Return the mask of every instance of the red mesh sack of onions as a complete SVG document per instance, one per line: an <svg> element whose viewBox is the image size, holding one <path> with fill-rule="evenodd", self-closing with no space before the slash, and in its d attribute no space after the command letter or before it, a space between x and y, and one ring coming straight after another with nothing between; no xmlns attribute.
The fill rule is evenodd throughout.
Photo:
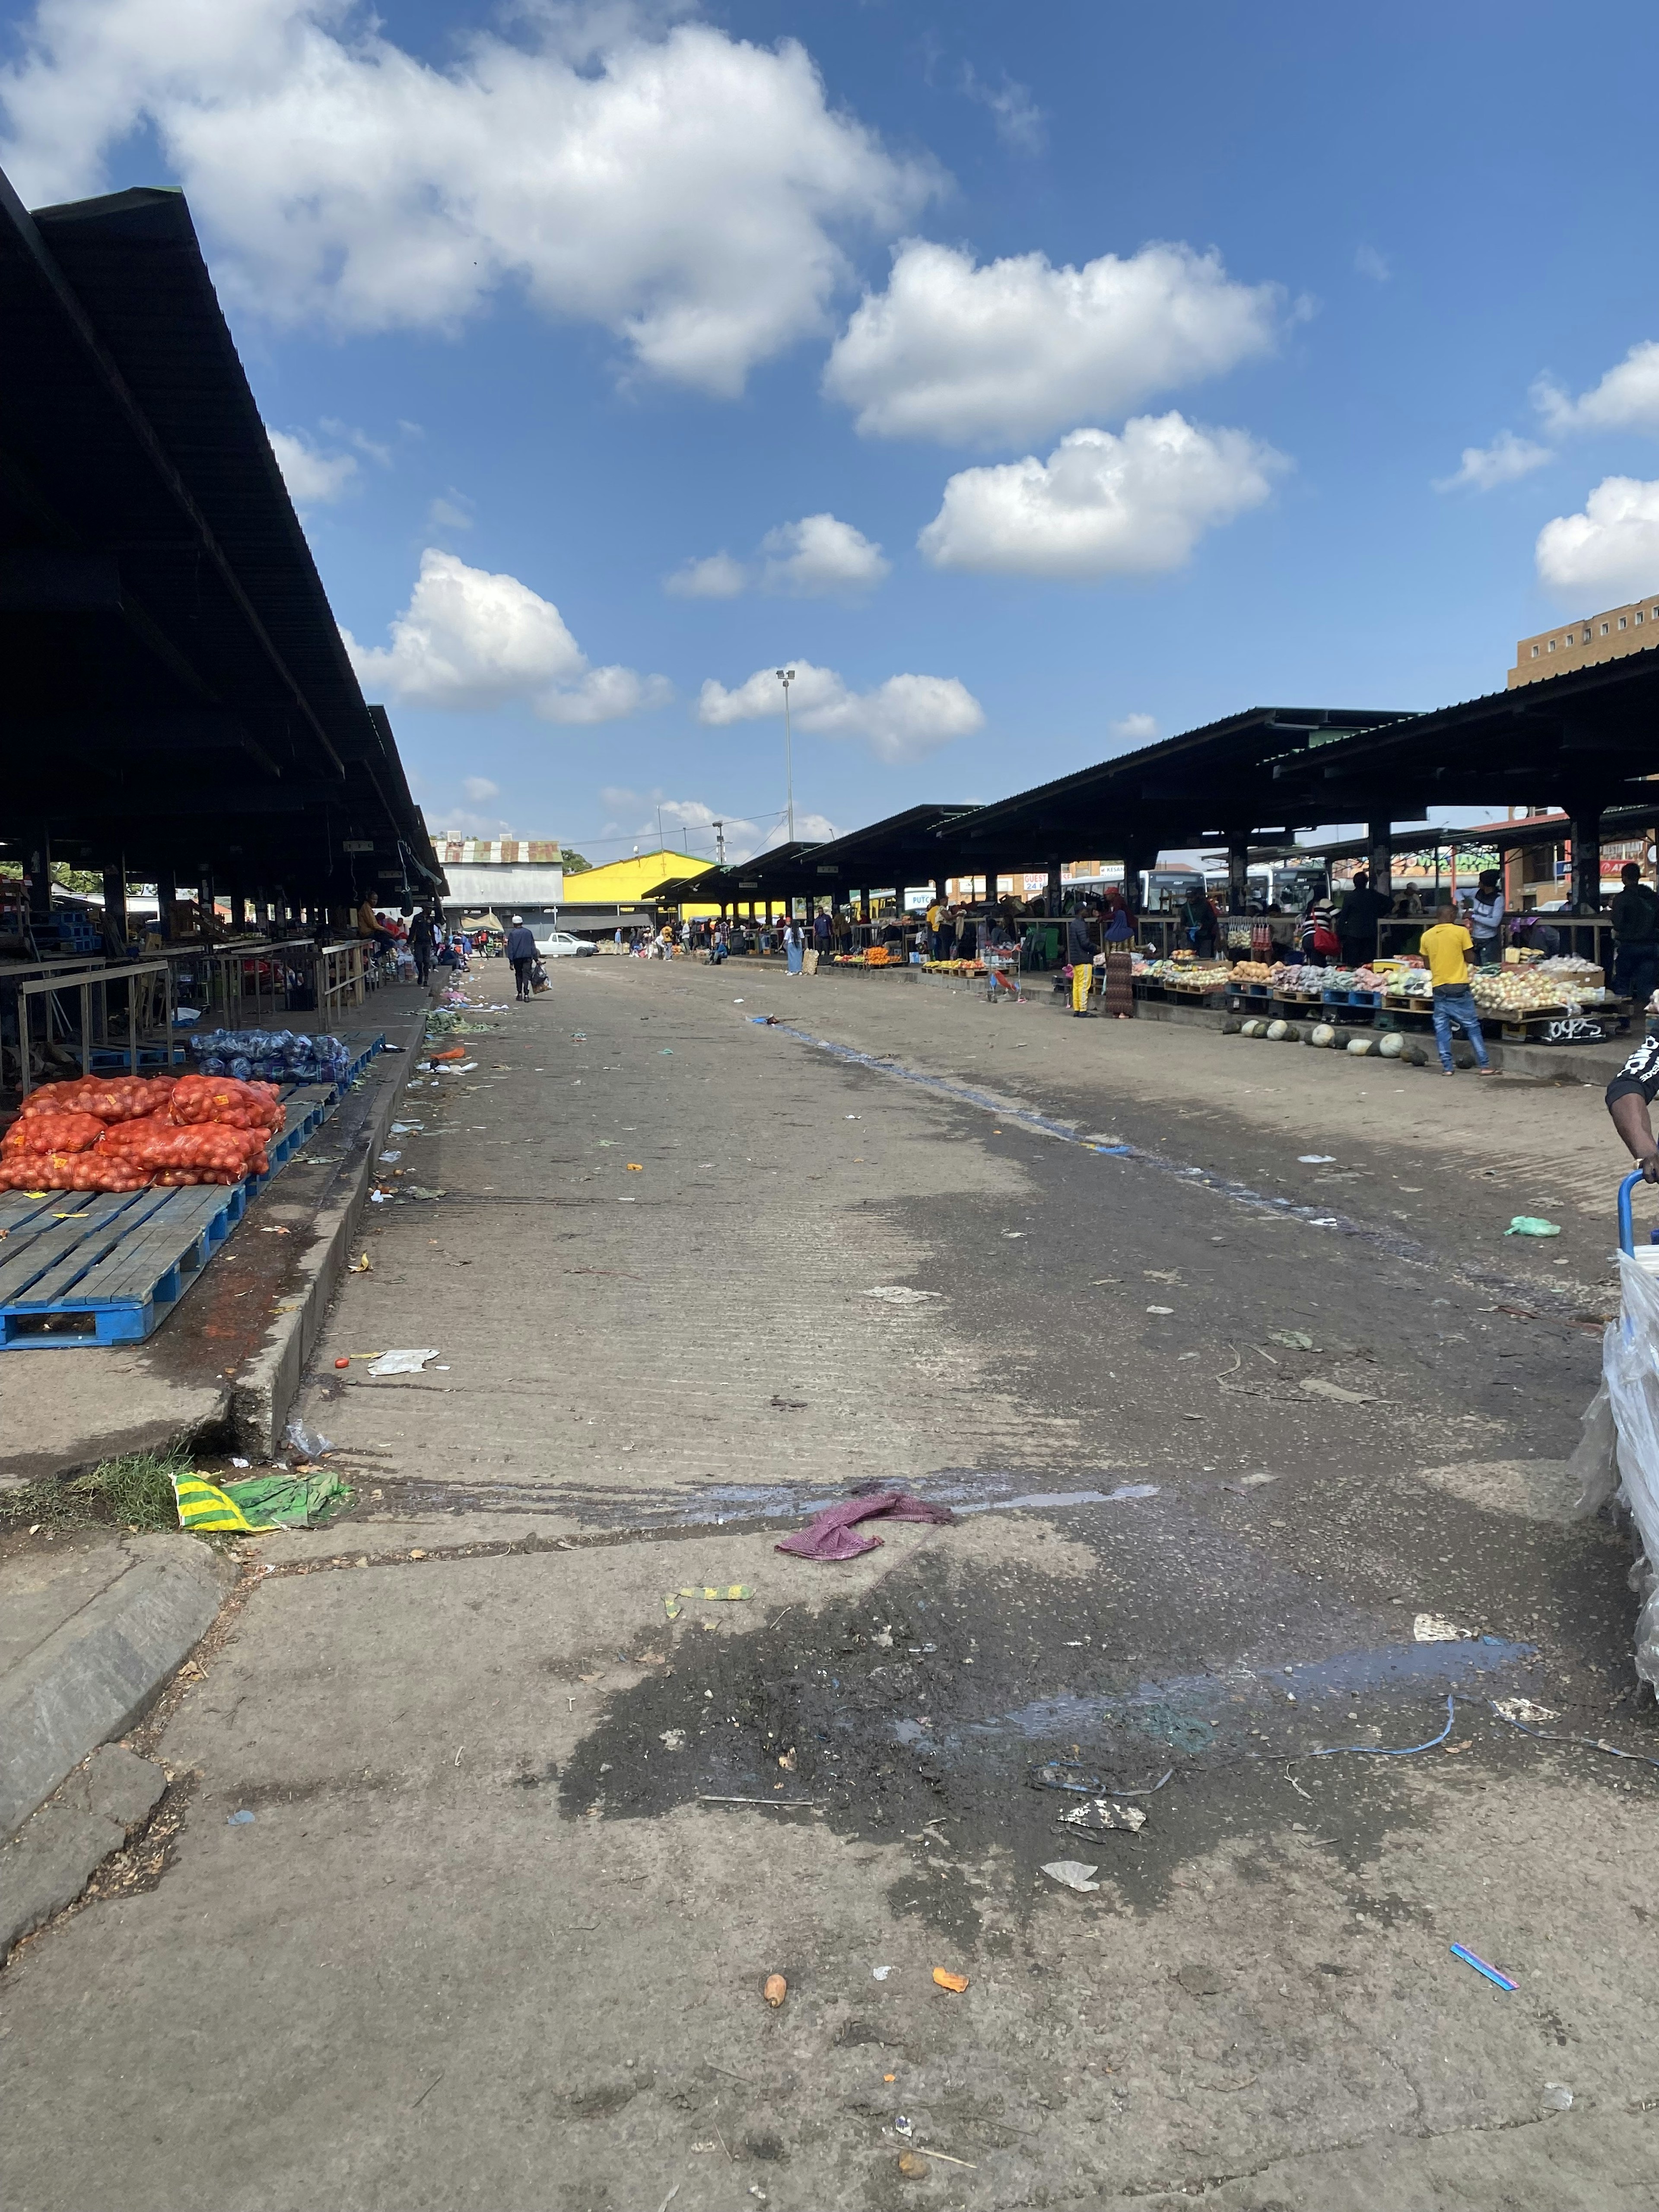
<svg viewBox="0 0 1659 2212"><path fill-rule="evenodd" d="M150 1177L127 1156L94 1150L74 1153L11 1153L0 1159L0 1189L88 1192L129 1192L144 1188Z"/></svg>
<svg viewBox="0 0 1659 2212"><path fill-rule="evenodd" d="M213 1123L237 1128L280 1132L285 1116L275 1085L244 1082L233 1078L188 1074L174 1085L167 1107L173 1121L183 1125Z"/></svg>
<svg viewBox="0 0 1659 2212"><path fill-rule="evenodd" d="M109 1132L103 1150L170 1188L180 1176L193 1181L237 1182L250 1175L267 1172L266 1133L263 1129L244 1129L215 1122L182 1128L160 1118Z"/></svg>
<svg viewBox="0 0 1659 2212"><path fill-rule="evenodd" d="M116 1078L82 1078L73 1082L46 1085L28 1094L21 1109L21 1118L70 1112L89 1114L110 1124L163 1111L178 1079L172 1077L144 1078L125 1076Z"/></svg>
<svg viewBox="0 0 1659 2212"><path fill-rule="evenodd" d="M89 1149L106 1134L106 1124L96 1117L82 1112L59 1112L50 1114L35 1114L20 1117L0 1139L0 1157L39 1153L77 1153Z"/></svg>

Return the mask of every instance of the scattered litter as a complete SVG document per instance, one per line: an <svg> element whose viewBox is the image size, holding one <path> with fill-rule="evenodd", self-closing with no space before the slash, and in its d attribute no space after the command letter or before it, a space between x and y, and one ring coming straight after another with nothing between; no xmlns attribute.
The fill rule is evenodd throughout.
<svg viewBox="0 0 1659 2212"><path fill-rule="evenodd" d="M227 1825L243 1825L252 1824L257 1818L253 1811L245 1808L236 1811L228 1817Z"/></svg>
<svg viewBox="0 0 1659 2212"><path fill-rule="evenodd" d="M1571 2090L1565 2085L1556 2082L1546 2083L1541 2100L1547 2110L1565 2111L1571 2108L1574 2100Z"/></svg>
<svg viewBox="0 0 1659 2212"><path fill-rule="evenodd" d="M1156 1782L1130 1789L1121 1788L1086 1770L1079 1760L1053 1759L1033 1765L1028 1771L1028 1781L1033 1788L1053 1790L1095 1799L1141 1796L1155 1794L1170 1782L1176 1769L1169 1766ZM1139 1828L1144 1815L1121 1825ZM1102 1826L1115 1824L1102 1821Z"/></svg>
<svg viewBox="0 0 1659 2212"><path fill-rule="evenodd" d="M251 1462L246 1458L233 1456L229 1464L239 1469L246 1469L251 1466Z"/></svg>
<svg viewBox="0 0 1659 2212"><path fill-rule="evenodd" d="M1454 1942L1449 1947L1451 1954L1504 1990L1513 1993L1518 1987L1518 1982L1482 1959L1462 1944Z"/></svg>
<svg viewBox="0 0 1659 2212"><path fill-rule="evenodd" d="M261 1533L278 1527L307 1528L320 1525L351 1500L352 1492L331 1469L314 1468L299 1474L283 1470L248 1480L216 1485L197 1474L173 1478L179 1526L194 1532Z"/></svg>
<svg viewBox="0 0 1659 2212"><path fill-rule="evenodd" d="M1559 1226L1539 1217L1516 1215L1504 1232L1506 1236L1521 1236L1542 1238L1558 1237L1561 1232Z"/></svg>
<svg viewBox="0 0 1659 2212"><path fill-rule="evenodd" d="M1604 1754L1635 1763L1645 1764L1659 1771L1659 1760L1643 1754L1625 1750L1603 1739L1565 1732L1541 1730L1530 1727L1495 1704L1494 1710L1509 1723L1536 1741L1565 1743L1595 1750Z"/></svg>
<svg viewBox="0 0 1659 2212"><path fill-rule="evenodd" d="M914 2161L936 2160L972 2170L977 2170L976 2163L935 2149L917 2146L902 2155L898 2162L900 2172L909 2176L915 2172Z"/></svg>
<svg viewBox="0 0 1659 2212"><path fill-rule="evenodd" d="M380 1162L394 1163L401 1159L403 1154L400 1149L383 1150L377 1156Z"/></svg>
<svg viewBox="0 0 1659 2212"><path fill-rule="evenodd" d="M1264 1471L1251 1473L1243 1478L1244 1487L1250 1488L1269 1485L1279 1479L1278 1475Z"/></svg>
<svg viewBox="0 0 1659 2212"><path fill-rule="evenodd" d="M681 1751L686 1747L687 1733L684 1729L672 1728L661 1733L659 1740L665 1749L672 1753Z"/></svg>
<svg viewBox="0 0 1659 2212"><path fill-rule="evenodd" d="M428 1188L416 1185L406 1185L403 1195L424 1200L438 1200L447 1195L447 1191L442 1188Z"/></svg>
<svg viewBox="0 0 1659 2212"><path fill-rule="evenodd" d="M937 1505L908 1492L891 1491L845 1499L817 1514L802 1529L775 1545L776 1551L819 1561L841 1561L854 1559L881 1546L881 1538L855 1534L852 1524L875 1517L942 1524L952 1524L956 1517L948 1507Z"/></svg>
<svg viewBox="0 0 1659 2212"><path fill-rule="evenodd" d="M1041 1871L1056 1882L1080 1893L1097 1893L1103 1886L1091 1877L1098 1871L1097 1865L1073 1860L1059 1860L1043 1863Z"/></svg>
<svg viewBox="0 0 1659 2212"><path fill-rule="evenodd" d="M295 1418L287 1422L283 1433L283 1441L301 1457L307 1460L316 1460L337 1448L321 1432L307 1430L301 1419Z"/></svg>
<svg viewBox="0 0 1659 2212"><path fill-rule="evenodd" d="M371 1272L371 1264L368 1255L365 1251L357 1261L350 1263L348 1271L356 1273ZM283 1310L293 1310L293 1307L283 1308Z"/></svg>
<svg viewBox="0 0 1659 2212"><path fill-rule="evenodd" d="M1518 1696L1493 1702L1493 1709L1500 1717L1515 1723L1540 1723L1560 1717L1558 1712L1524 1697Z"/></svg>
<svg viewBox="0 0 1659 2212"><path fill-rule="evenodd" d="M334 1365L337 1370L349 1370L351 1363L349 1357L341 1357L335 1359Z"/></svg>
<svg viewBox="0 0 1659 2212"><path fill-rule="evenodd" d="M1097 1797L1062 1814L1060 1819L1066 1826L1092 1832L1115 1830L1138 1832L1146 1823L1147 1814L1137 1806L1119 1806L1104 1797Z"/></svg>
<svg viewBox="0 0 1659 2212"><path fill-rule="evenodd" d="M421 1348L389 1349L369 1364L367 1370L369 1374L380 1376L419 1373L426 1362L436 1358L439 1347Z"/></svg>
<svg viewBox="0 0 1659 2212"><path fill-rule="evenodd" d="M861 1294L893 1304L909 1304L941 1297L943 1294L905 1285L884 1285L867 1289Z"/></svg>
<svg viewBox="0 0 1659 2212"><path fill-rule="evenodd" d="M1213 1967L1200 1964L1190 1964L1178 1968L1176 1978L1188 1993L1195 1996L1212 1996L1222 1993L1225 1986L1223 1978Z"/></svg>
<svg viewBox="0 0 1659 2212"><path fill-rule="evenodd" d="M890 1965L881 1965L872 1967L872 1978L879 1982L884 1982L889 1977L893 1970Z"/></svg>
<svg viewBox="0 0 1659 2212"><path fill-rule="evenodd" d="M377 1188L371 1189L369 1195L371 1202L378 1204L387 1202L392 1194L380 1188Z"/></svg>
<svg viewBox="0 0 1659 2212"><path fill-rule="evenodd" d="M1318 1377L1303 1377L1299 1385L1304 1392L1321 1396L1339 1403L1357 1406L1370 1404L1372 1401L1368 1395L1352 1391Z"/></svg>
<svg viewBox="0 0 1659 2212"><path fill-rule="evenodd" d="M1148 1314L1163 1316L1173 1316L1175 1310L1167 1306L1159 1304L1147 1305L1146 1310Z"/></svg>
<svg viewBox="0 0 1659 2212"><path fill-rule="evenodd" d="M671 1621L679 1618L682 1611L678 1597L674 1593L665 1594L664 1601L666 1617Z"/></svg>
<svg viewBox="0 0 1659 2212"><path fill-rule="evenodd" d="M1268 1332L1269 1340L1287 1348L1312 1352L1316 1348L1313 1339L1308 1333L1294 1330L1276 1330Z"/></svg>
<svg viewBox="0 0 1659 2212"><path fill-rule="evenodd" d="M754 1594L752 1586L739 1584L724 1586L700 1586L683 1588L676 1594L682 1598L699 1599L704 1601L741 1601L750 1598Z"/></svg>
<svg viewBox="0 0 1659 2212"><path fill-rule="evenodd" d="M1334 1164L1335 1156L1310 1154L1298 1156L1299 1164Z"/></svg>
<svg viewBox="0 0 1659 2212"><path fill-rule="evenodd" d="M672 1048L659 1048L659 1056L672 1056Z"/></svg>
<svg viewBox="0 0 1659 2212"><path fill-rule="evenodd" d="M1018 1240L1024 1237L1026 1232L1004 1231L1002 1234L1005 1238Z"/></svg>
<svg viewBox="0 0 1659 2212"><path fill-rule="evenodd" d="M935 1984L943 1990L958 1994L965 1991L969 1984L969 1977L936 1966L933 1971L932 1978Z"/></svg>
<svg viewBox="0 0 1659 2212"><path fill-rule="evenodd" d="M1419 1643L1438 1643L1473 1640L1475 1632L1461 1627L1436 1614L1425 1612L1415 1614L1413 1626L1413 1639Z"/></svg>
<svg viewBox="0 0 1659 2212"><path fill-rule="evenodd" d="M643 1172L643 1164L635 1163L625 1163L625 1170L630 1172Z"/></svg>
<svg viewBox="0 0 1659 2212"><path fill-rule="evenodd" d="M291 1233L289 1228L282 1226L263 1225L259 1233L274 1234L286 1236Z"/></svg>
<svg viewBox="0 0 1659 2212"><path fill-rule="evenodd" d="M787 1984L784 1976L775 1972L768 1977L763 1985L763 1995L768 2005L775 2008L781 2006L787 1994Z"/></svg>
<svg viewBox="0 0 1659 2212"><path fill-rule="evenodd" d="M895 2116L892 2128L895 2134L908 2141L913 2138L914 2124L908 2116L901 2113Z"/></svg>

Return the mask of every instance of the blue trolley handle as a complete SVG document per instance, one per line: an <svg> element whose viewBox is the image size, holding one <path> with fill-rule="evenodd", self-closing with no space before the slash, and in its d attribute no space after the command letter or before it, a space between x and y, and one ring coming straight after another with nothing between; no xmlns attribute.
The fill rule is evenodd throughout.
<svg viewBox="0 0 1659 2212"><path fill-rule="evenodd" d="M1632 1192L1644 1179L1641 1170L1638 1170L1627 1176L1620 1183L1618 1198L1618 1212L1620 1246L1621 1252L1628 1255L1633 1255L1634 1248L1632 1204Z"/></svg>

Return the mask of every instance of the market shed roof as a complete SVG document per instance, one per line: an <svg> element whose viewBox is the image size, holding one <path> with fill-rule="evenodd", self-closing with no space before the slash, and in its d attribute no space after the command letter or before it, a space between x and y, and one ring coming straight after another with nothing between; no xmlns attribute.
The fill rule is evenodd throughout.
<svg viewBox="0 0 1659 2212"><path fill-rule="evenodd" d="M1271 775L1291 819L1326 822L1419 817L1428 805L1560 805L1570 812L1638 802L1637 783L1659 771L1659 646L1364 731L1336 744L1273 762Z"/></svg>
<svg viewBox="0 0 1659 2212"><path fill-rule="evenodd" d="M863 890L924 883L950 871L955 850L952 842L953 827L977 811L971 805L916 805L811 849L802 866L796 889L823 892L838 885Z"/></svg>
<svg viewBox="0 0 1659 2212"><path fill-rule="evenodd" d="M132 873L195 878L203 866L230 888L281 883L292 895L321 900L441 880L383 710L365 703L219 304L183 197L173 191L136 190L29 213L0 178L0 642L8 676L0 714L9 770L0 791L0 834L16 841L47 826L55 854L98 865L124 854Z"/></svg>
<svg viewBox="0 0 1659 2212"><path fill-rule="evenodd" d="M951 828L951 840L1012 865L1073 858L1079 854L1139 861L1161 847L1189 845L1268 827L1291 827L1332 818L1330 813L1303 815L1285 811L1300 788L1279 786L1273 770L1282 761L1312 758L1351 733L1410 719L1398 709L1255 708L1122 755L978 810Z"/></svg>

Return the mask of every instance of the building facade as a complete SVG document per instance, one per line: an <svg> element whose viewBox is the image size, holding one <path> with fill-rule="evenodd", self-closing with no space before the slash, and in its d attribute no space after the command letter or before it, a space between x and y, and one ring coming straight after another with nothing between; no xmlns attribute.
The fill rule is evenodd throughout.
<svg viewBox="0 0 1659 2212"><path fill-rule="evenodd" d="M1519 640L1516 665L1508 672L1507 687L1512 689L1583 666L1659 645L1659 592L1652 596Z"/></svg>

